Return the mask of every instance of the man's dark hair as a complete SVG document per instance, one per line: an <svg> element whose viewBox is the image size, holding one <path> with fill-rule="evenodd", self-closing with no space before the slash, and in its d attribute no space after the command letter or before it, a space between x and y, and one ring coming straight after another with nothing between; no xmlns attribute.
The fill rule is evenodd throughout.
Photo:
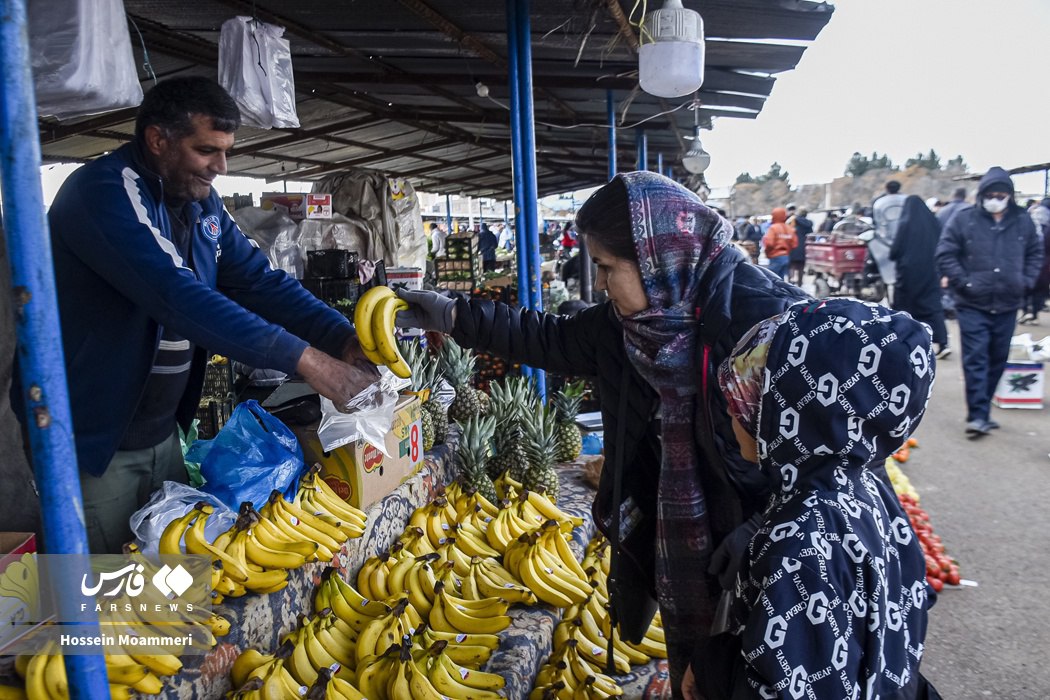
<svg viewBox="0 0 1050 700"><path fill-rule="evenodd" d="M235 101L215 80L201 76L187 76L164 80L147 92L138 110L135 133L136 140L142 141L147 126L157 125L162 128L168 138L179 140L194 133L193 115L203 115L211 118L213 130L231 133L240 127L240 113Z"/></svg>
<svg viewBox="0 0 1050 700"><path fill-rule="evenodd" d="M437 223L431 222L429 225L429 229L432 230L439 229L439 227Z"/></svg>
<svg viewBox="0 0 1050 700"><path fill-rule="evenodd" d="M959 187L954 190L953 195L953 199L960 200L965 200L967 195L967 191L966 187Z"/></svg>
<svg viewBox="0 0 1050 700"><path fill-rule="evenodd" d="M901 188L901 183L895 180L891 180L885 183L885 187L886 191L891 194L895 194L899 192Z"/></svg>

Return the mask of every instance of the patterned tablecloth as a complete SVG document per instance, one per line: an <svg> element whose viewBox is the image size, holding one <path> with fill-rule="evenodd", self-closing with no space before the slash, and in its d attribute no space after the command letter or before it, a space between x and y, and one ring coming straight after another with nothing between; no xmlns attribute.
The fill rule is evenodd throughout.
<svg viewBox="0 0 1050 700"><path fill-rule="evenodd" d="M231 633L206 655L184 658L186 666L179 675L167 679L163 698L221 698L230 688L228 673L240 651L252 647L270 652L277 647L279 637L297 626L297 615L312 612L314 591L327 564L316 563L292 572L286 589L270 595L251 595L217 606L217 610L231 621ZM414 509L432 499L452 477L450 448L441 446L428 454L422 468L393 492L368 510L368 526L363 537L349 541L334 562L350 581L367 557L387 549L402 531ZM502 674L507 679L506 696L512 699L526 699L536 674L549 653L553 629L559 619L557 610L543 606L529 608L517 607L511 610L512 625L502 633L500 649L492 656L484 670ZM578 553L595 532L589 508L595 491L583 480L582 462L562 465L560 505L563 509L585 519L584 527L576 529L574 547ZM668 698L666 662L655 662L619 679L627 698Z"/></svg>

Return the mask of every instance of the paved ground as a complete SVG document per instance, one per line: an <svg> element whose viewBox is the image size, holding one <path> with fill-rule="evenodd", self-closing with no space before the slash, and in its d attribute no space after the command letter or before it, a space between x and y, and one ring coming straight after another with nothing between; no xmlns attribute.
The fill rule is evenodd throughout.
<svg viewBox="0 0 1050 700"><path fill-rule="evenodd" d="M995 699L1026 700L1050 697L1050 499L1050 407L1042 410L992 410L1002 428L975 442L965 438L963 432L965 410L957 328L950 322L954 354L939 364L932 403L916 434L920 444L904 467L950 554L960 561L963 577L979 585L943 591L932 613L922 669L946 700ZM1041 327L1018 327L1018 332L1029 332L1037 339L1050 334L1050 315L1045 313Z"/></svg>

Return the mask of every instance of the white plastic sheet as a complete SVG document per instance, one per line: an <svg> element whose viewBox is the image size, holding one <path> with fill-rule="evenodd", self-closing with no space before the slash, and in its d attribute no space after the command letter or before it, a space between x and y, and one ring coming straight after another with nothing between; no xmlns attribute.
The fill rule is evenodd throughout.
<svg viewBox="0 0 1050 700"><path fill-rule="evenodd" d="M205 524L205 536L210 542L231 527L238 515L212 495L177 482L165 481L162 487L154 492L149 502L130 517L130 526L144 554L151 558L155 558L158 552L159 539L170 522L184 515L198 503L204 501L214 506L214 511L208 518Z"/></svg>
<svg viewBox="0 0 1050 700"><path fill-rule="evenodd" d="M289 41L283 38L284 27L264 23L249 17L239 16L222 23L219 41L219 82L231 95L238 104L243 124L259 128L296 128L300 126L296 111L294 82Z"/></svg>
<svg viewBox="0 0 1050 700"><path fill-rule="evenodd" d="M28 3L28 23L32 68L37 106L40 115L68 119L137 106L143 97L130 40L129 30L122 0L49 0Z"/></svg>

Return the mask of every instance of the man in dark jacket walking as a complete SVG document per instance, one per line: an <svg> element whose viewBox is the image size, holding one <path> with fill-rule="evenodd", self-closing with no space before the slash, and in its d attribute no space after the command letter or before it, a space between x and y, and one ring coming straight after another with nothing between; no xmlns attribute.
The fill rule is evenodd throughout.
<svg viewBox="0 0 1050 700"><path fill-rule="evenodd" d="M937 219L943 229L954 214L959 210L966 207L966 196L967 192L965 187L958 187L953 193L953 197L949 202L936 212Z"/></svg>
<svg viewBox="0 0 1050 700"><path fill-rule="evenodd" d="M1008 173L1000 167L992 167L982 178L979 185L976 205L962 208L952 215L943 231L937 247L936 260L940 273L948 278L950 287L955 297L962 344L962 357L968 410L966 432L972 438L980 437L1000 426L989 418L991 399L1004 369L1015 327L1016 313L1022 304L1025 292L1035 284L1043 261L1043 247L1032 220L1014 200L1014 186Z"/></svg>
<svg viewBox="0 0 1050 700"><path fill-rule="evenodd" d="M813 222L808 219L808 210L803 207L798 209L794 224L797 238L797 245L789 254L789 276L788 281L797 286L801 287L805 270L806 254L806 237L813 232L814 226Z"/></svg>

